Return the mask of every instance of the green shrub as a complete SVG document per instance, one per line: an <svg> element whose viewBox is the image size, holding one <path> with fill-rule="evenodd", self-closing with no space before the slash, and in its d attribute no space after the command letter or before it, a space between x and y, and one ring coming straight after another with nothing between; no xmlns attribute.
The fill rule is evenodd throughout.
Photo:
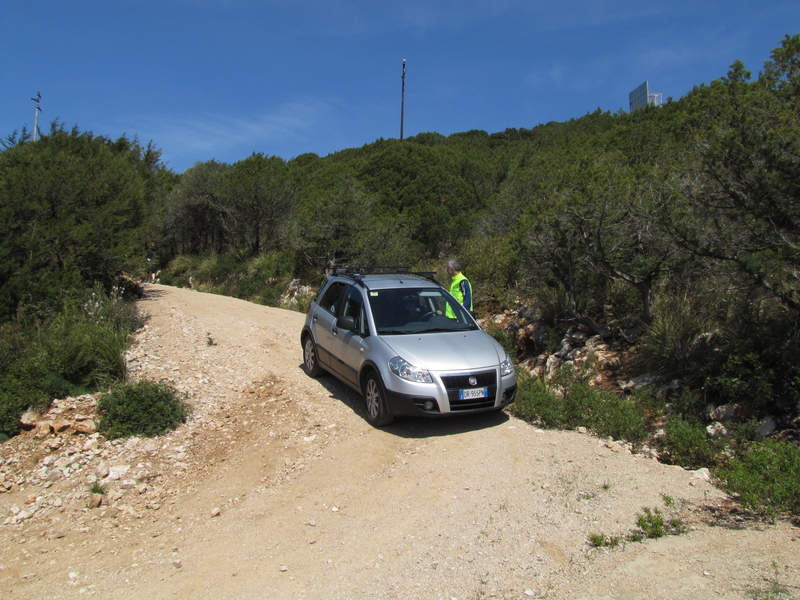
<svg viewBox="0 0 800 600"><path fill-rule="evenodd" d="M160 282L164 284L179 287L190 287L190 278L194 277L201 258L184 254L174 257L162 271L160 275Z"/></svg>
<svg viewBox="0 0 800 600"><path fill-rule="evenodd" d="M771 415L790 421L797 417L800 402L800 319L797 314L766 303L748 303L746 307L737 306L727 318L730 325L714 343L714 352L686 381L701 390L707 401L717 405L731 403L740 404L756 417Z"/></svg>
<svg viewBox="0 0 800 600"><path fill-rule="evenodd" d="M130 343L130 333L141 325L144 319L137 313L134 305L123 298L119 288L113 288L109 295L97 286L80 298L65 299L60 313L47 315L21 311L16 320L0 326L0 433L11 437L19 433L19 416L28 409L45 409L54 398L84 394L123 380L126 375L124 353Z"/></svg>
<svg viewBox="0 0 800 600"><path fill-rule="evenodd" d="M562 286L557 287L543 286L536 291L536 297L535 302L540 311L541 317L541 322L554 328L558 328L560 324L569 313L569 302L566 292Z"/></svg>
<svg viewBox="0 0 800 600"><path fill-rule="evenodd" d="M680 518L665 518L660 509L656 508L652 509L647 507L643 507L643 511L637 515L637 529L633 530L629 536L630 541L642 541L646 539L657 539L669 535L678 535L686 532L686 526Z"/></svg>
<svg viewBox="0 0 800 600"><path fill-rule="evenodd" d="M247 277L254 279L259 279L262 281L266 281L271 278L290 275L289 265L287 253L277 253L263 254L253 258L246 264Z"/></svg>
<svg viewBox="0 0 800 600"><path fill-rule="evenodd" d="M145 318L138 313L134 304L122 298L118 287L114 287L108 294L98 285L82 301L66 303L60 314L50 321L38 327L38 341L41 347L41 354L37 360L46 365L50 381L67 383L89 389L123 380L126 375L124 353L130 343L130 333L141 327ZM53 391L65 390L73 394L69 386L59 385Z"/></svg>
<svg viewBox="0 0 800 600"><path fill-rule="evenodd" d="M687 527L678 516L665 516L659 508L653 508L643 507L642 512L637 514L636 524L637 528L632 530L624 537L624 541L633 542L642 542L648 539L657 539L669 535L679 535L687 532ZM596 533L589 535L588 540L589 544L594 547L603 547L614 548L623 542L623 538L616 536L608 536ZM661 495L665 505L670 513L675 514L674 501L670 496Z"/></svg>
<svg viewBox="0 0 800 600"><path fill-rule="evenodd" d="M559 422L560 416L558 409L553 402L543 379L536 377L532 377L520 369L517 374L518 388L515 403L511 405L511 412L519 418L527 421L540 423L546 427L551 426L556 427Z"/></svg>
<svg viewBox="0 0 800 600"><path fill-rule="evenodd" d="M188 278L177 276L167 271L162 271L159 277L159 281L161 284L176 287L190 287L189 283Z"/></svg>
<svg viewBox="0 0 800 600"><path fill-rule="evenodd" d="M741 353L737 352L728 356L719 371L706 379L703 389L709 395L718 399L719 403L739 403L747 407L757 414L771 413L776 396L775 384L780 384L792 378L797 378L797 366L770 361L768 356L762 356L754 352Z"/></svg>
<svg viewBox="0 0 800 600"><path fill-rule="evenodd" d="M709 436L703 424L697 419L689 418L685 419L678 415L673 415L664 428L665 434L659 441L660 461L666 463L695 469L714 465L718 451L725 440L717 441Z"/></svg>
<svg viewBox="0 0 800 600"><path fill-rule="evenodd" d="M48 366L49 378L53 379L51 373L55 373L65 380L76 385L86 386L94 383L97 366L95 346L109 331L103 327L95 325L70 310L64 312L53 321L40 329L40 342L43 353L43 362Z"/></svg>
<svg viewBox="0 0 800 600"><path fill-rule="evenodd" d="M193 255L183 254L174 257L170 262L167 268L168 268L169 272L175 276L184 276L197 271L201 258Z"/></svg>
<svg viewBox="0 0 800 600"><path fill-rule="evenodd" d="M588 540L590 545L594 547L600 547L615 548L622 543L622 539L618 536L607 536L601 533L599 534L590 534Z"/></svg>
<svg viewBox="0 0 800 600"><path fill-rule="evenodd" d="M93 377L97 383L106 385L116 381L126 381L127 373L124 354L130 345L130 337L127 332L119 331L110 331L107 335L96 340L95 346L96 354L96 371Z"/></svg>
<svg viewBox="0 0 800 600"><path fill-rule="evenodd" d="M663 516L658 508L652 509L644 507L642 513L637 514L637 526L642 533L644 537L654 539L664 537L665 533L665 522Z"/></svg>
<svg viewBox="0 0 800 600"><path fill-rule="evenodd" d="M97 283L92 290L81 304L80 308L87 321L95 325L116 331L125 332L134 332L143 326L146 319L138 310L133 300L138 296L125 281L120 280L108 293Z"/></svg>
<svg viewBox="0 0 800 600"><path fill-rule="evenodd" d="M279 306L281 296L283 293L283 289L276 285L265 285L261 291L261 295L259 300L261 304L275 307Z"/></svg>
<svg viewBox="0 0 800 600"><path fill-rule="evenodd" d="M605 296L603 300L602 313L609 323L618 323L630 321L638 318L641 311L642 303L640 294L636 288L626 282L613 279L606 283Z"/></svg>
<svg viewBox="0 0 800 600"><path fill-rule="evenodd" d="M133 436L153 437L174 429L180 424L185 422L190 413L190 409L183 395L179 394L169 382L153 382L144 380L133 384L121 384L102 396L98 404L98 410L101 415L98 429L109 439Z"/></svg>
<svg viewBox="0 0 800 600"><path fill-rule="evenodd" d="M649 368L669 376L680 374L684 376L695 370L698 364L704 362L706 347L706 337L702 336L713 329L708 319L686 298L663 299L654 307L655 315L642 342L642 357Z"/></svg>
<svg viewBox="0 0 800 600"><path fill-rule="evenodd" d="M761 443L753 444L745 451L714 472L721 481L726 490L737 495L743 504L754 509L768 513L789 512L795 515L800 515L800 448L794 443L777 441L768 439Z"/></svg>
<svg viewBox="0 0 800 600"><path fill-rule="evenodd" d="M219 285L223 284L233 276L242 275L246 268L245 264L232 255L218 254L213 254L202 259L196 266L196 275L200 282Z"/></svg>
<svg viewBox="0 0 800 600"><path fill-rule="evenodd" d="M626 398L598 390L589 385L583 372L565 365L559 371L555 379L549 385L544 380L523 375L519 376L517 399L511 410L522 419L539 423L546 427L572 429L581 426L593 431L598 435L622 439L634 444L643 442L647 436L647 421L650 405L640 396Z"/></svg>
<svg viewBox="0 0 800 600"><path fill-rule="evenodd" d="M258 301L265 283L257 280L248 276L244 276L238 283L233 291L233 297L250 301Z"/></svg>

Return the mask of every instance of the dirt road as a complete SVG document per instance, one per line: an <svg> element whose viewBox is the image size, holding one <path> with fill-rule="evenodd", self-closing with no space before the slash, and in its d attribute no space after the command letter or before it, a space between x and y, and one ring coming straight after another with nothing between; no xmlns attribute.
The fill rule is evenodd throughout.
<svg viewBox="0 0 800 600"><path fill-rule="evenodd" d="M0 494L0 514L9 515L0 529L0 589L4 598L213 599L423 599L536 598L603 599L792 598L800 593L800 531L783 521L773 525L732 518L717 519L709 508L724 503L724 494L692 472L635 455L584 433L541 430L504 414L444 420L401 419L381 431L366 424L361 398L329 376L313 380L302 371L299 335L304 315L194 291L151 284L140 307L151 316L128 360L135 376L170 380L189 395L195 414L188 424L164 438L110 443L74 435L59 443L27 433L0 447L5 480L15 482L12 491ZM591 533L625 537L645 507L680 517L690 528L689 533L607 549L592 548L587 541ZM89 482L96 478L107 488L101 507L89 509Z"/></svg>

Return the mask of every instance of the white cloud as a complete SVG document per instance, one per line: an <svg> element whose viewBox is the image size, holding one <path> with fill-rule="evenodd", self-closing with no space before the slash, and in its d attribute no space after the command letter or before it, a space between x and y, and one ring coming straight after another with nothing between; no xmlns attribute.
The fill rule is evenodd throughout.
<svg viewBox="0 0 800 600"><path fill-rule="evenodd" d="M335 102L329 100L308 98L304 100L286 103L272 110L248 117L225 113L201 113L189 115L157 115L131 116L130 122L137 123L136 131L140 141L154 140L157 146L165 149L165 157L172 162L191 163L215 158L227 162L243 159L254 151L280 155L287 159L294 157L284 155L297 145L298 141L309 139L313 132L318 131L336 110ZM115 129L126 129L117 125Z"/></svg>

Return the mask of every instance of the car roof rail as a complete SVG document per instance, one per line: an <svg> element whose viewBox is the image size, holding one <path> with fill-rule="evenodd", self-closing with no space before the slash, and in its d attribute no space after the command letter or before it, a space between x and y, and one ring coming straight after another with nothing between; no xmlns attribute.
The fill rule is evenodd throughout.
<svg viewBox="0 0 800 600"><path fill-rule="evenodd" d="M346 266L328 270L331 274L341 276L353 278L352 279L360 284L364 275L379 274L412 275L422 277L440 285L435 278L436 271L412 271L408 266Z"/></svg>

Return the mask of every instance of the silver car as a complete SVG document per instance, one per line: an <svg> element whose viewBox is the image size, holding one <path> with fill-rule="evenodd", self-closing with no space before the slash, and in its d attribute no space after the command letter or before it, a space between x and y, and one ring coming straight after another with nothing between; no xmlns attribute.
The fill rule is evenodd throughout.
<svg viewBox="0 0 800 600"><path fill-rule="evenodd" d="M516 393L516 377L512 360L496 340L481 329L469 312L433 278L433 273L412 273L403 268L373 272L339 269L336 274L327 277L308 310L301 336L305 370L314 378L328 371L364 396L368 421L376 426L388 425L398 415L433 417L499 410L513 401Z"/></svg>

